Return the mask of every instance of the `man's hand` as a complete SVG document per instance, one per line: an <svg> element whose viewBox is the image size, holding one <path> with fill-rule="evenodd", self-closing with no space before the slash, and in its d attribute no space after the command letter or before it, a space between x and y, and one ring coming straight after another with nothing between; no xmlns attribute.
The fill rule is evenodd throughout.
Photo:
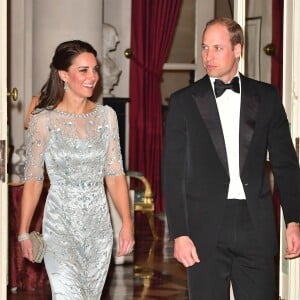
<svg viewBox="0 0 300 300"><path fill-rule="evenodd" d="M198 256L196 248L193 243L191 239L187 236L181 236L175 239L174 248L174 257L181 263L186 267L189 267L195 264L200 262L200 260Z"/></svg>
<svg viewBox="0 0 300 300"><path fill-rule="evenodd" d="M300 228L299 224L295 222L292 222L287 225L286 234L287 247L286 252L285 258L287 259L291 259L296 258L300 256Z"/></svg>

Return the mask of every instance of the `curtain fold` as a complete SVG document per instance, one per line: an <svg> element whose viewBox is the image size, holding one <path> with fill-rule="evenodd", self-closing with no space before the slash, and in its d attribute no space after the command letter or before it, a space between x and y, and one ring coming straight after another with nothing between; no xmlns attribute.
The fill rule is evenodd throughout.
<svg viewBox="0 0 300 300"><path fill-rule="evenodd" d="M274 45L276 50L274 56L272 56L271 67L271 83L276 86L281 96L282 96L282 85L283 79L282 75L283 71L283 20L284 4L284 0L273 0L272 5L272 42ZM277 229L278 237L280 230L280 197L278 189L275 182L275 185L273 195L273 200Z"/></svg>
<svg viewBox="0 0 300 300"><path fill-rule="evenodd" d="M284 0L273 0L272 5L272 41L276 49L275 54L272 58L271 67L271 81L278 89L281 96L282 94L282 88L283 56L283 18L284 4Z"/></svg>
<svg viewBox="0 0 300 300"><path fill-rule="evenodd" d="M173 38L182 0L132 0L131 43L131 48L133 52L133 56L130 63L130 97L129 120L129 169L142 172L151 184L153 190L156 212L164 211L161 189L161 166L162 144L162 105L160 86L163 65L166 61Z"/></svg>

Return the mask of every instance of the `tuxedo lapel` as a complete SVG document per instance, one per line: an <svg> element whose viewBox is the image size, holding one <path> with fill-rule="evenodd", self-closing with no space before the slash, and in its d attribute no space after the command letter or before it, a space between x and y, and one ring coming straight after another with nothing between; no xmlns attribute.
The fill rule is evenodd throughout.
<svg viewBox="0 0 300 300"><path fill-rule="evenodd" d="M199 90L205 91L204 93L200 93L196 95L193 95L197 106L203 120L210 135L212 141L222 164L229 174L228 167L227 157L224 138L223 134L219 115L216 102L211 86L209 79L206 77L203 83L203 87Z"/></svg>
<svg viewBox="0 0 300 300"><path fill-rule="evenodd" d="M241 75L241 83L242 87L240 117L240 125L239 142L240 174L242 173L243 168L248 152L249 148L253 135L260 103L260 99L257 95L253 95L253 91L247 84L246 78Z"/></svg>
<svg viewBox="0 0 300 300"><path fill-rule="evenodd" d="M229 174L227 156L224 138L221 124L216 102L208 76L205 76L198 88L200 91L196 94L193 95L200 114L205 124L220 160L222 164ZM260 99L257 95L253 94L253 90L249 87L247 79L240 73L241 81L241 97L240 120L239 145L240 171L241 174L249 149L250 143L252 139L256 123L256 121L260 103Z"/></svg>

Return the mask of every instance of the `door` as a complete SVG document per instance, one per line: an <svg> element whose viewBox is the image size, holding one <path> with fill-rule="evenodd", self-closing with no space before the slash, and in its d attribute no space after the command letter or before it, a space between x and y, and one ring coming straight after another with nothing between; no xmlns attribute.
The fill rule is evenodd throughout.
<svg viewBox="0 0 300 300"><path fill-rule="evenodd" d="M299 36L300 24L300 4L298 0L284 0L284 23L283 68L283 103L285 107L290 124L291 134L296 147L296 150L299 158L300 115L300 105L299 101L300 91L300 74L299 70L300 66L299 52L300 40ZM284 255L286 246L285 239L285 225L283 221L283 217L281 214L281 239L280 260L279 295L281 300L289 300L300 299L300 260L299 258L292 260L285 260Z"/></svg>
<svg viewBox="0 0 300 300"><path fill-rule="evenodd" d="M7 171L6 167L7 157L7 1L0 1L0 50L0 128L1 154L0 193L0 299L6 299L7 273L7 249L8 245L7 238L7 220L8 222L7 213Z"/></svg>

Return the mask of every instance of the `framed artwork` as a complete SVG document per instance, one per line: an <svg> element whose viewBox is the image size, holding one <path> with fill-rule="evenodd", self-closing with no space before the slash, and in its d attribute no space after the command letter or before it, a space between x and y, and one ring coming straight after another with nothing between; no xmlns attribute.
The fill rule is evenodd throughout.
<svg viewBox="0 0 300 300"><path fill-rule="evenodd" d="M254 79L260 80L260 62L261 40L261 29L262 17L255 17L246 19L245 32L245 75Z"/></svg>

